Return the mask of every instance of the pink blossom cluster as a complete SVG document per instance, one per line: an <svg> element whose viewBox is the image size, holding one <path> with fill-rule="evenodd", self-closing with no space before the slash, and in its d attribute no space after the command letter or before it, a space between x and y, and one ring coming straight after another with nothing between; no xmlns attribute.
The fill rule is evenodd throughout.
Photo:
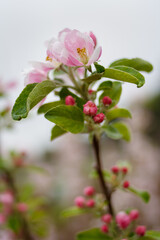
<svg viewBox="0 0 160 240"><path fill-rule="evenodd" d="M84 114L89 116L93 117L94 122L96 123L100 123L104 121L105 115L102 113L97 114L98 109L95 103L91 101L88 101L85 105L84 103L83 110Z"/></svg>
<svg viewBox="0 0 160 240"><path fill-rule="evenodd" d="M86 186L88 187L84 188L84 193L85 197L81 196L76 197L74 203L75 201L75 205L80 208L88 207L89 208L93 208L95 205L95 200L93 198L94 194L95 196L95 191L94 187L90 186Z"/></svg>

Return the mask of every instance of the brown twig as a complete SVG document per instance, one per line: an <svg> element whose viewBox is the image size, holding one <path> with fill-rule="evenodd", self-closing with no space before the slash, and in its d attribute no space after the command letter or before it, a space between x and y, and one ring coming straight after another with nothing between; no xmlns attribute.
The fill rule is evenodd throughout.
<svg viewBox="0 0 160 240"><path fill-rule="evenodd" d="M108 207L109 213L113 216L114 216L114 212L111 200L111 192L105 181L103 174L103 170L101 161L100 156L100 151L99 142L98 138L94 135L93 140L93 147L95 152L96 158L96 169L98 174L101 187L106 199L107 203L108 203Z"/></svg>

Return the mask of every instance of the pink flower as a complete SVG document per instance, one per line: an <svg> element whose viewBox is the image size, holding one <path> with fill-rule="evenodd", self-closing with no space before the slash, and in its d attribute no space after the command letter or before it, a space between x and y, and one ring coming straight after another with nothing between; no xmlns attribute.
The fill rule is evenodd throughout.
<svg viewBox="0 0 160 240"><path fill-rule="evenodd" d="M13 203L14 202L14 198L12 193L8 191L6 192L5 192L1 194L0 195L0 202L4 204L9 204L9 205Z"/></svg>
<svg viewBox="0 0 160 240"><path fill-rule="evenodd" d="M28 209L28 207L26 203L18 203L17 205L17 209L19 212L23 212L22 213L27 211Z"/></svg>
<svg viewBox="0 0 160 240"><path fill-rule="evenodd" d="M81 196L79 196L75 198L75 205L80 208L83 208L85 205L85 199Z"/></svg>
<svg viewBox="0 0 160 240"><path fill-rule="evenodd" d="M83 112L87 115L92 116L96 115L97 111L98 110L96 105L94 105L96 104L91 101L89 101L84 105L83 110Z"/></svg>
<svg viewBox="0 0 160 240"><path fill-rule="evenodd" d="M146 227L142 225L138 225L140 226L137 226L136 230L136 234L140 236L144 236L146 231Z"/></svg>
<svg viewBox="0 0 160 240"><path fill-rule="evenodd" d="M33 69L29 72L26 74L25 78L25 82L26 86L28 84L35 83L39 83L45 80L47 80L48 76L48 72L53 69L56 68L57 65L53 63L49 62L44 62L46 63L40 62L33 62L32 65L33 65Z"/></svg>
<svg viewBox="0 0 160 240"><path fill-rule="evenodd" d="M93 33L88 34L86 33L82 33L77 30L71 30L66 28L58 34L58 39L52 39L48 42L47 55L49 59L54 59L68 66L81 66L85 65L89 66L100 58L102 50L101 47L96 48L96 39Z"/></svg>
<svg viewBox="0 0 160 240"><path fill-rule="evenodd" d="M90 208L91 208L95 206L95 201L93 199L89 199L88 201L87 199L86 206Z"/></svg>
<svg viewBox="0 0 160 240"><path fill-rule="evenodd" d="M95 191L94 187L90 186L87 186L84 190L84 194L87 196L93 196L95 192Z"/></svg>
<svg viewBox="0 0 160 240"><path fill-rule="evenodd" d="M131 211L129 215L131 220L136 220L139 216L139 211L135 209L131 210Z"/></svg>
<svg viewBox="0 0 160 240"><path fill-rule="evenodd" d="M119 212L116 217L116 221L119 227L119 228L124 229L125 229L129 226L130 222L130 217L124 212Z"/></svg>
<svg viewBox="0 0 160 240"><path fill-rule="evenodd" d="M102 113L100 113L96 115L93 117L94 122L96 123L100 123L104 121L105 115Z"/></svg>
<svg viewBox="0 0 160 240"><path fill-rule="evenodd" d="M101 220L104 222L109 224L111 222L112 218L113 217L109 214L106 214L102 216Z"/></svg>
<svg viewBox="0 0 160 240"><path fill-rule="evenodd" d="M65 98L65 104L68 105L75 105L75 101L73 97L69 95Z"/></svg>

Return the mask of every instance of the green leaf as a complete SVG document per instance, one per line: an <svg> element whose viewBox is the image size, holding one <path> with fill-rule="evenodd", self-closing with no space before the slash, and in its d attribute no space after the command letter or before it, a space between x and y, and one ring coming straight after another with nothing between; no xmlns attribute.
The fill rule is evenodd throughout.
<svg viewBox="0 0 160 240"><path fill-rule="evenodd" d="M150 195L147 191L143 191L137 190L132 187L129 187L128 190L138 196L146 203L148 203L150 199Z"/></svg>
<svg viewBox="0 0 160 240"><path fill-rule="evenodd" d="M151 237L151 238L156 240L160 240L160 232L158 231L147 231L145 235L147 237Z"/></svg>
<svg viewBox="0 0 160 240"><path fill-rule="evenodd" d="M94 73L92 74L86 78L85 78L81 80L89 84L95 81L99 80L103 77L103 73Z"/></svg>
<svg viewBox="0 0 160 240"><path fill-rule="evenodd" d="M43 99L55 88L55 84L51 81L47 80L40 83L35 83L27 85L24 89L20 95L17 99L12 110L12 116L14 120L21 120L22 118L26 118L30 110Z"/></svg>
<svg viewBox="0 0 160 240"><path fill-rule="evenodd" d="M51 141L60 136L66 133L67 132L58 126L56 125L52 128L51 135Z"/></svg>
<svg viewBox="0 0 160 240"><path fill-rule="evenodd" d="M79 108L75 106L70 106L62 105L54 108L45 114L46 119L56 124L61 128L72 133L78 133L82 131L84 127L84 117L83 113Z"/></svg>
<svg viewBox="0 0 160 240"><path fill-rule="evenodd" d="M96 69L97 73L103 73L105 70L105 68L101 65L96 62L95 61L94 65Z"/></svg>
<svg viewBox="0 0 160 240"><path fill-rule="evenodd" d="M52 102L44 104L41 106L40 107L38 110L38 114L46 113L47 112L53 108L57 106L65 104L64 103L64 101L54 101L56 102Z"/></svg>
<svg viewBox="0 0 160 240"><path fill-rule="evenodd" d="M64 86L60 92L60 94L59 94L61 99L64 101L67 96L70 95L75 99L76 103L79 108L83 109L83 105L85 104L85 101L81 98L76 95L70 91L65 87Z"/></svg>
<svg viewBox="0 0 160 240"><path fill-rule="evenodd" d="M112 109L106 113L106 115L108 122L109 122L117 118L130 118L132 117L130 112L126 109L120 108L115 109L117 108L113 109Z"/></svg>
<svg viewBox="0 0 160 240"><path fill-rule="evenodd" d="M136 70L133 68L125 66L115 66L117 67L107 68L106 68L104 73L103 76L109 78L126 82L133 83L137 85L137 87L142 87L144 85L145 81L144 76Z"/></svg>
<svg viewBox="0 0 160 240"><path fill-rule="evenodd" d="M153 69L152 63L151 65L149 62L148 62L140 58L136 58L130 59L125 58L112 62L114 63L111 63L109 67L113 67L122 65L125 66L131 67L139 71L151 72Z"/></svg>
<svg viewBox="0 0 160 240"><path fill-rule="evenodd" d="M112 240L113 238L109 236L108 235L101 232L100 229L96 228L93 229L92 229L82 232L78 233L77 238L75 239L80 240Z"/></svg>
<svg viewBox="0 0 160 240"><path fill-rule="evenodd" d="M125 126L127 125L121 122L116 122L111 125L114 127L118 132L119 130L119 132L122 136L123 139L127 141L130 141L131 137L130 131L129 130L127 126Z"/></svg>
<svg viewBox="0 0 160 240"><path fill-rule="evenodd" d="M122 85L121 83L116 81L117 82L112 82L112 88L107 90L107 89L102 93L99 99L100 102L101 100L104 96L109 96L112 100L112 104L108 107L111 108L112 108L119 102L122 90Z"/></svg>
<svg viewBox="0 0 160 240"><path fill-rule="evenodd" d="M103 126L102 128L108 137L115 140L118 140L122 138L122 134L115 128L111 125L106 125L108 126Z"/></svg>
<svg viewBox="0 0 160 240"><path fill-rule="evenodd" d="M112 89L112 81L105 81L101 83L98 88L97 91L105 90L109 90Z"/></svg>
<svg viewBox="0 0 160 240"><path fill-rule="evenodd" d="M76 207L71 207L67 209L66 209L61 213L61 217L65 218L72 217L84 214L87 212L87 209L80 208Z"/></svg>

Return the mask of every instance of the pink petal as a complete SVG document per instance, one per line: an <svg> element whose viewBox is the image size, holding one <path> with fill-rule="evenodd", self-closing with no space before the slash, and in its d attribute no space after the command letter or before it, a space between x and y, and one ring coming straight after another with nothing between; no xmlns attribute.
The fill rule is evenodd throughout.
<svg viewBox="0 0 160 240"><path fill-rule="evenodd" d="M95 45L96 48L97 42L96 36L93 34L92 30L89 34L89 35L92 39Z"/></svg>
<svg viewBox="0 0 160 240"><path fill-rule="evenodd" d="M102 49L103 48L99 47L97 48L96 48L89 60L87 64L87 66L88 66L97 61L100 57L102 53Z"/></svg>

